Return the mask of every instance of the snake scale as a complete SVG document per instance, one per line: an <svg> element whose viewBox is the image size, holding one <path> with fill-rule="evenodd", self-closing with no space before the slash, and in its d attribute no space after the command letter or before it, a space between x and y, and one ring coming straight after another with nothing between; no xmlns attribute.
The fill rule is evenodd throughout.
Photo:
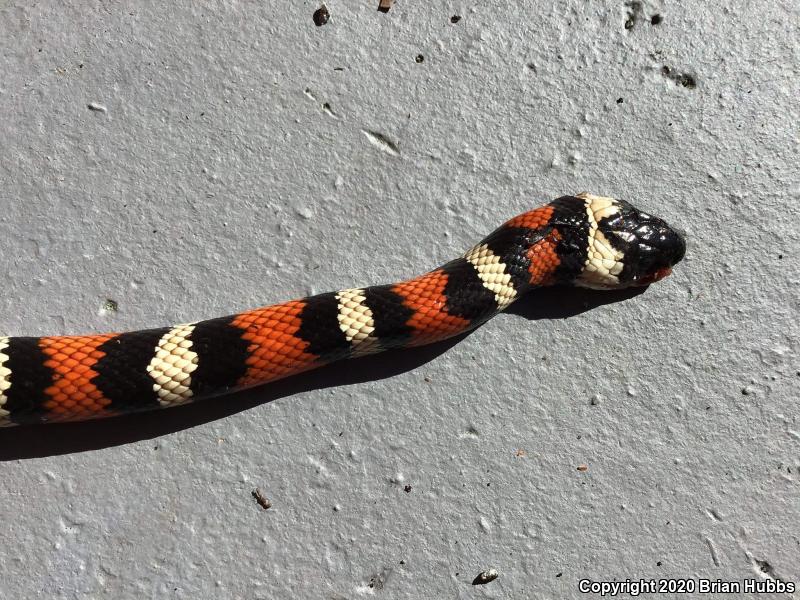
<svg viewBox="0 0 800 600"><path fill-rule="evenodd" d="M419 277L398 283L326 293L204 321L132 332L80 336L0 337L0 426L83 420L179 405L280 379L338 360L365 355L392 348L417 346L443 340L479 326L533 288L557 283L605 290L647 285L666 276L686 252L683 237L662 220L638 210L625 201L583 193L575 196L564 196L507 221L463 255Z"/></svg>

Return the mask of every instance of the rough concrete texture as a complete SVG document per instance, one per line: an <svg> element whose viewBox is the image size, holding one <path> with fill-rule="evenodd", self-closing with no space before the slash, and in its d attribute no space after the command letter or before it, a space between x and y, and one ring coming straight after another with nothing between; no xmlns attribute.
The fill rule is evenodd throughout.
<svg viewBox="0 0 800 600"><path fill-rule="evenodd" d="M330 22L314 26L315 2L101 2L5 2L0 9L0 203L0 330L13 335L119 330L184 322L341 287L387 282L417 274L457 255L504 219L564 193L587 191L626 198L686 230L690 252L673 277L632 298L547 291L455 344L357 361L274 387L195 406L110 421L0 431L0 595L4 598L577 598L579 579L698 578L800 582L800 433L798 331L800 184L798 177L798 5L794 0L704 3L543 1L514 4L399 0L384 14L371 2L329 2ZM484 586L471 583L489 567L500 575ZM250 494L257 487L273 504L265 511Z"/></svg>

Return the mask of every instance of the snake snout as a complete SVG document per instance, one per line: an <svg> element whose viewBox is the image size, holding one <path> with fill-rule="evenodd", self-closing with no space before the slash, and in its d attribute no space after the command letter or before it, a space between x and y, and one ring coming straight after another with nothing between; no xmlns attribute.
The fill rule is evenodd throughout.
<svg viewBox="0 0 800 600"><path fill-rule="evenodd" d="M674 265L681 261L684 257L686 252L686 244L684 235L677 230L669 227L666 237L667 251L670 257L671 265Z"/></svg>
<svg viewBox="0 0 800 600"><path fill-rule="evenodd" d="M684 238L677 230L669 226L662 220L658 219L655 225L652 243L658 253L661 262L667 263L670 267L675 265L684 258L686 250L686 246Z"/></svg>

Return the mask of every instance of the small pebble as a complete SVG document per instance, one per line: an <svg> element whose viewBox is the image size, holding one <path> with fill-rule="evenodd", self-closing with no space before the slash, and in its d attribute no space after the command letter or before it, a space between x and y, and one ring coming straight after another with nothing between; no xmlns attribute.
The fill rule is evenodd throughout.
<svg viewBox="0 0 800 600"><path fill-rule="evenodd" d="M90 110L98 112L107 113L107 109L104 105L97 103L92 102L88 104L87 105L87 106Z"/></svg>
<svg viewBox="0 0 800 600"><path fill-rule="evenodd" d="M255 488L251 493L252 496L256 501L262 509L267 510L272 507L272 503L262 492L259 488Z"/></svg>
<svg viewBox="0 0 800 600"><path fill-rule="evenodd" d="M482 572L476 576L471 585L483 585L488 583L496 579L499 575L498 571L494 568L490 568Z"/></svg>
<svg viewBox="0 0 800 600"><path fill-rule="evenodd" d="M328 23L330 16L330 14L326 6L324 4L313 13L313 18L314 24L318 27L322 26Z"/></svg>

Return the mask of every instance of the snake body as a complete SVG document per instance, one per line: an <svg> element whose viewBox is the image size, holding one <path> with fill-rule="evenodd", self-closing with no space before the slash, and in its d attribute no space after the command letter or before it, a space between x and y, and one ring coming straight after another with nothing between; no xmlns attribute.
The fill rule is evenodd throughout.
<svg viewBox="0 0 800 600"><path fill-rule="evenodd" d="M686 251L683 238L662 220L640 212L625 201L586 194L562 197L507 221L463 255L419 277L397 283L321 294L200 322L131 332L80 336L0 337L0 426L82 420L179 405L280 379L338 360L365 355L392 348L418 346L449 338L482 324L533 288L559 283L601 289L615 289L651 283L666 276Z"/></svg>

